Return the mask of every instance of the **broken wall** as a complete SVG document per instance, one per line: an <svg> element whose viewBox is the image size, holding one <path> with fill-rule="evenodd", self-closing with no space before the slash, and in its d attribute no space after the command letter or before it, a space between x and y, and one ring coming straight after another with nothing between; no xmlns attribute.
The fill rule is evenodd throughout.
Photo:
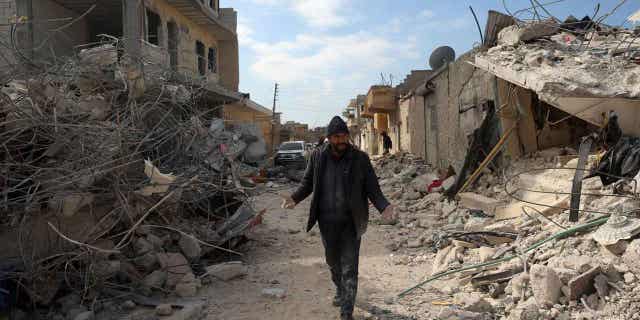
<svg viewBox="0 0 640 320"><path fill-rule="evenodd" d="M514 132L506 139L506 152L513 159L517 159L527 154L554 147L572 147L577 149L580 138L590 133L598 131L597 127L586 122L540 100L535 92L499 78L497 84L499 99L502 106L500 113L500 119L503 131L515 126Z"/></svg>
<svg viewBox="0 0 640 320"><path fill-rule="evenodd" d="M424 97L419 95L413 94L399 101L400 141L400 146L402 151L404 151L415 154L426 159L425 134L425 116Z"/></svg>
<svg viewBox="0 0 640 320"><path fill-rule="evenodd" d="M430 163L444 168L452 164L456 169L460 168L464 160L469 142L468 137L473 131L480 126L485 115L482 104L494 100L493 76L486 72L476 68L468 63L473 57L474 52L470 51L434 75L429 82L434 88L426 97L427 109L432 109L431 113L427 111L426 119L427 135L427 158Z"/></svg>
<svg viewBox="0 0 640 320"><path fill-rule="evenodd" d="M209 48L218 48L218 41L213 33L198 25L164 0L146 0L145 3L148 9L160 16L161 22L161 31L160 48L153 48L151 44L146 50L155 51L160 50L166 52L169 44L167 23L172 22L177 25L178 70L179 72L192 77L200 77L198 70L198 58L196 54L196 41L202 42L205 47L205 59L207 59L206 53ZM212 76L208 69L205 76L210 80L214 80L217 76ZM220 66L220 57L224 54L218 49L217 65ZM231 90L237 90L237 88L232 88L226 87ZM164 57L160 53L157 58Z"/></svg>
<svg viewBox="0 0 640 320"><path fill-rule="evenodd" d="M259 112L248 107L239 102L237 103L229 104L224 106L224 121L232 124L239 123L253 123L260 129L265 141L267 145L267 150L273 150L274 142L274 136L276 140L275 142L276 146L279 142L279 132L276 132L276 135L272 135L272 115Z"/></svg>

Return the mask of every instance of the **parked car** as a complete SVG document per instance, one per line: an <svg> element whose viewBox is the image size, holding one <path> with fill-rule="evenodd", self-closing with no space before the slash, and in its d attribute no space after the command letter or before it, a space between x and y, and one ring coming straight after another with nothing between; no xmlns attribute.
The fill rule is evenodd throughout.
<svg viewBox="0 0 640 320"><path fill-rule="evenodd" d="M285 142L280 145L275 156L274 161L274 166L290 166L299 168L303 168L306 166L307 158L309 153L306 149L305 142L303 141L292 141L290 142Z"/></svg>

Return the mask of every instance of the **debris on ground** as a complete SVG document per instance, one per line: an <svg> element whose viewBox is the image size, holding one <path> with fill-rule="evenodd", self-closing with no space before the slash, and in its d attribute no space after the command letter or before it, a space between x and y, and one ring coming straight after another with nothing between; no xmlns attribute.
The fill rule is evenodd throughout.
<svg viewBox="0 0 640 320"><path fill-rule="evenodd" d="M389 229L390 262L397 265L424 265L427 272L422 279L439 278L428 291L440 291L439 300L450 301L461 310L454 314L451 307L442 307L440 318L453 319L461 312L472 314L471 318L495 317L503 319L529 319L533 313L538 318L572 319L578 316L604 318L613 316L630 317L638 311L636 307L622 308L622 301L629 303L637 302L640 297L634 289L637 275L633 259L640 258L637 221L638 202L633 195L616 194L613 185L604 186L596 176L583 181L583 196L579 223L570 223L566 201L571 188L575 164L562 162L557 157L565 152L551 152L544 150L509 164L501 176L487 171L454 201L449 201L439 192L428 193L425 187L438 177L438 173L415 156L401 153L373 160L384 192L390 195L400 212L399 223ZM419 290L402 295L399 300L437 319L433 306L422 306ZM581 233L567 233L568 229L588 225ZM589 158L590 168L598 165L594 156ZM613 214L606 224L606 217Z"/></svg>
<svg viewBox="0 0 640 320"><path fill-rule="evenodd" d="M0 167L0 216L2 247L0 272L3 279L0 302L20 308L37 305L43 319L100 319L102 314L133 310L136 305L153 306L157 315L178 317L182 313L196 312L203 307L183 307L177 312L172 307L178 299L196 296L201 284L200 276L213 270L204 266L240 255L234 249L242 240L245 232L258 223L262 213L251 206L250 195L256 185L248 178L257 176L266 162L264 140L259 130L252 124L226 125L220 117L221 105L200 85L162 79L147 85L142 96L136 99L129 98L127 84L117 77L123 67L116 63L95 67L102 59L90 59L91 51L83 51L80 60L72 58L58 64L48 65L46 70L35 70L3 79L0 103L0 135L3 142ZM210 273L227 281L247 271L229 269Z"/></svg>

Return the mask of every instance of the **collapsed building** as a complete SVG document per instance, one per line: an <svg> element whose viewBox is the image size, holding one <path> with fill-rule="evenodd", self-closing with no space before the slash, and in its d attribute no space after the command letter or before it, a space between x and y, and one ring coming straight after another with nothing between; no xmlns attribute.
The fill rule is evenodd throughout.
<svg viewBox="0 0 640 320"><path fill-rule="evenodd" d="M399 113L395 124L400 130L397 154L376 159L376 168L384 191L393 198L402 214L390 247L396 264L426 264L430 271L415 286L401 293L397 301L436 319L610 319L636 315L638 302L635 260L638 256L640 221L637 217L640 164L637 160L638 145L640 46L636 41L638 30L608 27L595 19L540 20L522 21L491 10L481 46L436 68L410 89L399 95L399 89L386 86L387 102L390 114ZM356 112L351 122L368 125L369 120L358 121ZM375 154L381 152L362 143L364 149ZM370 93L381 88L372 86Z"/></svg>
<svg viewBox="0 0 640 320"><path fill-rule="evenodd" d="M262 213L254 208L249 198L267 160L274 114L237 91L238 79L236 12L218 7L218 1L101 1L90 4L84 1L40 1L3 1L2 13L12 21L2 34L2 63L0 97L0 238L3 244L0 256L0 311L31 318L62 319L106 319L140 306L159 308L142 311L182 317L202 315L206 302L179 298L193 297L219 261L241 254L233 249L244 240L245 232L260 222Z"/></svg>

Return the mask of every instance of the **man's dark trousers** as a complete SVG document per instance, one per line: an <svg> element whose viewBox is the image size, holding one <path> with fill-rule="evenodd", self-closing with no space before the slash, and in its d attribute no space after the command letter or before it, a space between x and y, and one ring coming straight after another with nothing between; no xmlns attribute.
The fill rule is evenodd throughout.
<svg viewBox="0 0 640 320"><path fill-rule="evenodd" d="M338 291L338 295L342 298L341 314L352 314L354 309L358 283L358 275L359 253L361 240L357 235L354 223L352 221L338 222L325 222L321 220L319 226L325 251L326 263L329 265L333 281Z"/></svg>

